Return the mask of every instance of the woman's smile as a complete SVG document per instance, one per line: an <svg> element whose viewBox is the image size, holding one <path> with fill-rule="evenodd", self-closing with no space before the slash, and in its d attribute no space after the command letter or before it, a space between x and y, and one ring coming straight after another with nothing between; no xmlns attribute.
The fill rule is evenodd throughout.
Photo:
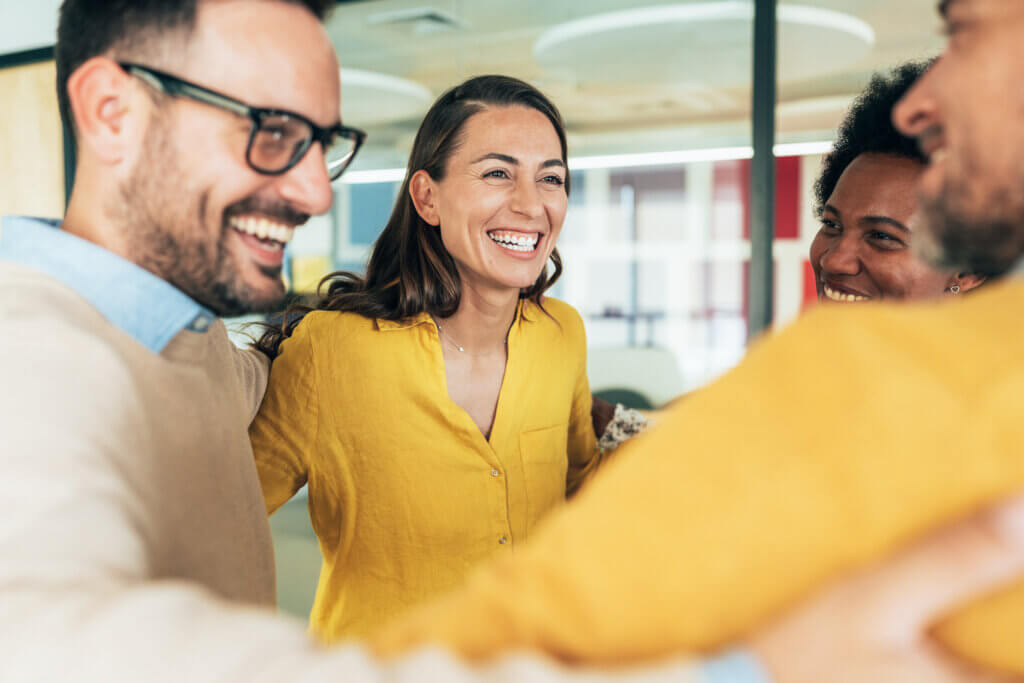
<svg viewBox="0 0 1024 683"><path fill-rule="evenodd" d="M493 243L510 256L517 258L532 258L536 255L543 233L535 231L523 231L507 229L488 230L487 235Z"/></svg>
<svg viewBox="0 0 1024 683"><path fill-rule="evenodd" d="M825 298L831 301L846 303L869 301L872 298L865 296L849 292L845 292L838 289L833 289L827 282L822 284L822 291Z"/></svg>

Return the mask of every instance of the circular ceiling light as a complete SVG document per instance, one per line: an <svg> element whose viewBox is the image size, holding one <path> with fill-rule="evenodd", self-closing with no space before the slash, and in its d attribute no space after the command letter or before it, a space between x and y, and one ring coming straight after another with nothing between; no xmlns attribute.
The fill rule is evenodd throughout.
<svg viewBox="0 0 1024 683"><path fill-rule="evenodd" d="M750 83L754 8L750 0L733 0L640 8L595 15L560 24L543 33L534 44L534 56L541 66L555 73L567 74L579 83L680 83L718 87L740 86ZM861 19L837 11L797 5L780 5L778 11L779 82L790 82L839 71L866 56L876 40L873 28Z"/></svg>
<svg viewBox="0 0 1024 683"><path fill-rule="evenodd" d="M381 73L355 69L343 68L341 72L342 118L346 123L358 127L385 124L403 120L422 117L435 98L429 89L413 81Z"/></svg>

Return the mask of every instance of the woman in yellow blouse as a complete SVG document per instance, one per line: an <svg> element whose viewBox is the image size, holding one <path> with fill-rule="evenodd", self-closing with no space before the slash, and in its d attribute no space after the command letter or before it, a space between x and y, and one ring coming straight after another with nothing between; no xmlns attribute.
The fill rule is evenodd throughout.
<svg viewBox="0 0 1024 683"><path fill-rule="evenodd" d="M565 131L559 112L541 93L515 78L476 77L444 94L430 109L415 139L406 176L391 217L374 248L365 279L344 272L331 276L318 306L261 339L260 347L274 358L267 396L250 432L268 511L272 513L308 482L310 513L324 559L311 619L312 630L325 641L366 634L398 612L461 583L470 569L496 553L508 553L529 536L538 520L572 493L600 461L591 422L584 329L579 315L568 305L543 295L562 271L555 245L566 213L569 184Z"/></svg>

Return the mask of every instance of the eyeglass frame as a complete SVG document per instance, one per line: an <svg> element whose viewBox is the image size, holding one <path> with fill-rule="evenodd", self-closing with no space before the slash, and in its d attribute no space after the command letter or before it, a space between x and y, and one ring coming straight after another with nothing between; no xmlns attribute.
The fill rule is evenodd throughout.
<svg viewBox="0 0 1024 683"><path fill-rule="evenodd" d="M246 148L245 159L250 168L260 174L272 176L283 175L300 163L315 142L320 142L325 155L332 137L337 135L353 142L352 152L332 177L328 168L328 176L331 181L337 180L348 169L368 135L363 130L338 123L327 128L321 127L306 117L291 111L281 109L254 107L232 97L162 71L147 66L129 62L118 62L119 66L129 74L137 77L158 91L173 97L183 97L221 109L249 119L252 124ZM286 166L279 170L267 170L258 167L251 158L254 141L264 118L270 116L284 116L295 119L308 126L312 134L304 144L300 152L296 153Z"/></svg>

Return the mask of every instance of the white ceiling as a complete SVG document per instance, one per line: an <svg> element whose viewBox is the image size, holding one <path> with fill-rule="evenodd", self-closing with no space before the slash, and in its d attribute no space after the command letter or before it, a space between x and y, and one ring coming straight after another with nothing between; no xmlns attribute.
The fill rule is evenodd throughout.
<svg viewBox="0 0 1024 683"><path fill-rule="evenodd" d="M369 0L340 5L327 23L343 66L399 77L428 88L435 95L470 76L483 73L505 73L523 78L543 89L561 109L569 127L574 154L745 144L749 141L749 73L752 27L749 21L681 22L659 26L628 26L579 38L536 55L537 40L558 25L606 13L657 6L708 5L708 0ZM934 55L943 47L934 0L800 0L782 3L842 13L868 25L874 32L874 45L834 27L780 21L778 132L781 141L822 139L835 127L853 96L865 85L872 72L904 61ZM418 122L415 115L401 122L378 123L365 106L354 108L342 102L347 122L366 127L372 135L360 166L401 165ZM752 5L752 0L729 0L728 5Z"/></svg>
<svg viewBox="0 0 1024 683"><path fill-rule="evenodd" d="M613 12L650 7L707 4L708 0L368 0L340 4L327 23L344 68L387 75L386 84L366 73L343 79L345 121L365 127L371 135L358 167L402 166L418 121L432 97L471 75L500 72L524 78L544 90L560 107L567 121L573 155L749 144L750 86L742 65L750 61L751 32L742 22L665 25L658 31L624 28L581 40L555 57L535 54L538 38L561 24ZM780 142L828 138L854 95L865 85L871 73L908 59L932 56L943 47L934 0L779 0L818 9L844 13L869 24L876 37L870 47L840 32L781 23L778 128ZM53 42L58 0L0 0L0 54L49 45ZM752 4L752 0L728 0L728 4Z"/></svg>

